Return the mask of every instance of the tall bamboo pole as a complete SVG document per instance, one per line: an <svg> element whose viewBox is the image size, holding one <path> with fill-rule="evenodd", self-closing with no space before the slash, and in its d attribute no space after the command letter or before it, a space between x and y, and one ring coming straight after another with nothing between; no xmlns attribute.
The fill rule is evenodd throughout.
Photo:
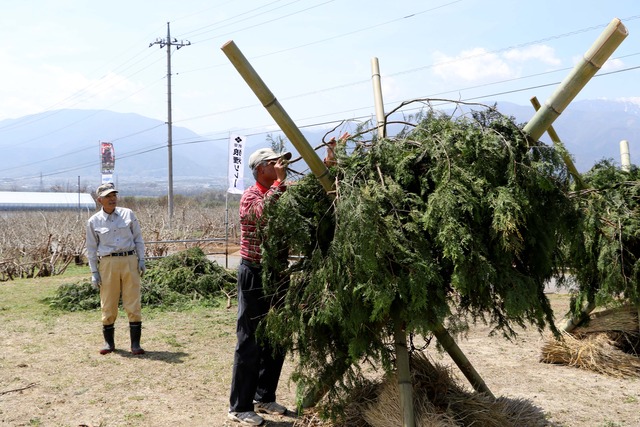
<svg viewBox="0 0 640 427"><path fill-rule="evenodd" d="M394 335L396 355L396 371L399 390L399 397L402 414L403 423L402 427L415 427L415 418L413 400L413 391L409 361L409 354L407 345L406 332L397 310L393 316Z"/></svg>
<svg viewBox="0 0 640 427"><path fill-rule="evenodd" d="M415 417L413 399L413 391L409 359L409 355L407 344L406 331L400 318L399 314L396 310L393 317L396 358L396 370L399 392L399 399L402 413L403 427L415 427ZM371 60L374 101L377 120L377 130L378 138L382 139L386 137L386 122L382 95L380 71L378 58L374 56Z"/></svg>
<svg viewBox="0 0 640 427"><path fill-rule="evenodd" d="M381 85L381 79L378 58L374 56L371 60L372 74L372 80L374 95L374 101L377 120L377 128L378 138L382 139L386 137L386 120L385 116Z"/></svg>
<svg viewBox="0 0 640 427"><path fill-rule="evenodd" d="M553 94L537 112L524 128L524 132L528 134L532 139L538 140L586 84L602 66L629 33L618 18L614 18L572 71L563 81Z"/></svg>
<svg viewBox="0 0 640 427"><path fill-rule="evenodd" d="M576 190L584 189L585 187L584 181L583 181L581 176L577 170L569 154L552 125L549 125L547 132L554 145L560 152L566 165L576 184ZM536 112L541 108L541 106L536 96L533 96L530 100Z"/></svg>
<svg viewBox="0 0 640 427"><path fill-rule="evenodd" d="M231 40L224 44L221 48L230 61L252 90L259 100L307 163L314 174L320 181L324 189L330 193L333 191L333 183L328 173L328 169L281 105L233 41Z"/></svg>

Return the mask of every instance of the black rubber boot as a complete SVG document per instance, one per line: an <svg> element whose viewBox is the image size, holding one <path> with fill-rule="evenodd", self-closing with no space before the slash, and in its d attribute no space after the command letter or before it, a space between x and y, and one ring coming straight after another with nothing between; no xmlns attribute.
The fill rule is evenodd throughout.
<svg viewBox="0 0 640 427"><path fill-rule="evenodd" d="M105 342L103 347L99 350L100 354L107 354L115 351L114 334L115 331L114 324L108 325L103 325L103 334Z"/></svg>
<svg viewBox="0 0 640 427"><path fill-rule="evenodd" d="M140 344L141 334L141 322L129 322L130 327L131 349L132 354L136 355L140 355L145 354L145 351L141 348Z"/></svg>

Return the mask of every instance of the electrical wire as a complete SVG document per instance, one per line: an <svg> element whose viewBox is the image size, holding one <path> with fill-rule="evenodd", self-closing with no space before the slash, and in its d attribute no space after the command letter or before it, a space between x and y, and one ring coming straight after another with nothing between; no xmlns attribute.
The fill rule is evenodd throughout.
<svg viewBox="0 0 640 427"><path fill-rule="evenodd" d="M602 28L606 25L600 25L585 28L570 32L552 36L533 41L506 47L489 52L485 52L484 54L496 53L506 51L510 49L519 48L527 46L574 35ZM310 43L315 44L330 40L339 37L343 37L391 23L399 21L425 13L436 8L430 8L432 9L425 10L388 21L358 30L352 31L336 36ZM347 83L329 88L321 89L315 91L294 95L282 99L291 99L303 97L345 88L366 83L370 83L370 80L364 80L355 82ZM247 105L228 110L206 114L174 121L174 123L185 122L214 115L217 115L249 108L254 108L256 105ZM431 64L387 75L390 77L415 72L435 66L437 64ZM518 89L511 91L497 92L494 96L526 90L530 90L533 88L543 87L555 84L556 83L550 83L546 85L535 86L523 89ZM440 93L450 93L462 90L476 89L479 88L500 83L501 82L494 82L481 85L474 86L467 88L449 91ZM310 44L302 45L279 51L261 55L258 57L262 57L300 48ZM623 21L628 21L640 18L640 15L630 17L621 19ZM252 12L273 4L278 3L278 1L276 1L252 10ZM438 8L447 6L461 1L463 0L458 0L436 7ZM299 11L290 14L281 16L275 19L282 19L293 14L303 12ZM630 67L632 68L614 71L617 73L635 69L638 67ZM323 5L330 2L325 2L306 9L304 11ZM57 130L65 129L79 122L77 121ZM17 144L20 145L41 138L39 137ZM200 29L190 32L199 35L203 33L195 33L207 27L201 27ZM74 96L79 96L80 91L68 98L73 99ZM119 101L120 102L139 92L138 91ZM558 72L559 70L552 71L538 74L539 75L554 72ZM350 111L355 111L368 107L361 107L361 108L349 110ZM472 99L479 99L488 96L479 96ZM261 23L261 25L274 21L272 20ZM259 16L268 12L264 12L253 16ZM519 80L520 78L506 80L508 81ZM605 75L611 73L601 73L599 76ZM296 2L291 2L284 6L286 6ZM142 69L147 69L150 65L149 65ZM38 118L36 121L42 120L42 118ZM50 134L44 135L41 137L49 136ZM34 122L28 122L28 124L32 124ZM3 126L0 130L5 130ZM118 102L116 102L110 105L114 105ZM323 116L315 116L319 118ZM240 31L243 29L237 30L234 31ZM136 73L141 71L140 69Z"/></svg>
<svg viewBox="0 0 640 427"><path fill-rule="evenodd" d="M504 95L558 85L559 81L526 87L507 91L495 92L478 96L461 98L460 101L466 102L475 100L493 98ZM318 127L337 124L345 122L371 119L371 114L356 117L346 118L341 118L333 120L313 123L304 125L297 126L302 129ZM78 165L72 168L67 168L45 174L15 178L25 180L37 178L39 176L52 176L86 168L86 167L100 165L98 161ZM118 159L130 158L166 148L166 143L161 146L140 149L120 155ZM174 147L185 145L189 145L222 141L227 142L227 137L212 139L197 139L174 143ZM639 70L640 66L636 66L618 70L610 71L595 75L594 77L601 77L628 71ZM275 131L265 131L250 133L244 132L244 130L235 130L234 133L240 133L249 136L265 135L273 133ZM433 98L448 93L448 91L417 98L422 99ZM423 107L410 107L398 111L415 111L423 109ZM128 137L154 129L163 125L159 125L152 128L131 134L126 137ZM297 121L302 121L312 119L317 119L324 116L314 116L314 117L298 119ZM359 109L351 110L334 113L329 115L342 114L355 111ZM494 83L476 86L483 87L500 83L495 81ZM373 106L358 108L371 110ZM0 170L0 172L18 168L18 167ZM64 157L61 155L48 160ZM389 101L385 106L394 104ZM228 131L220 131L219 133L228 133ZM549 73L539 73L536 75L547 74ZM436 106L445 104L433 104Z"/></svg>

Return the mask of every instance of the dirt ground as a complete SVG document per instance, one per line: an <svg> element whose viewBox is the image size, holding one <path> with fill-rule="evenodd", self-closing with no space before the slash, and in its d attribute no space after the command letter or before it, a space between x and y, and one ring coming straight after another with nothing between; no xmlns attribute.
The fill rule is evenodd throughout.
<svg viewBox="0 0 640 427"><path fill-rule="evenodd" d="M208 426L221 427L235 425L226 419L233 350L235 342L235 308L203 308L183 313L144 311L142 343L148 353L143 356L131 356L128 350L129 339L126 318L121 314L116 324L117 353L101 356L97 351L102 343L99 312L53 314L39 300L46 295L50 295L57 285L75 280L57 278L0 283L0 426ZM542 364L538 360L544 338L533 330L522 331L516 342L509 342L500 337L488 337L488 327L478 326L459 344L494 395L527 399L546 413L550 426L610 427L617 426L640 426L640 382L636 379L618 379L571 367ZM295 385L288 380L293 361L287 359L279 391L279 401L294 409ZM294 418L286 416L267 416L265 425L275 427L292 427ZM568 302L568 295L550 294L550 298L557 314L565 313ZM426 350L436 361L451 365L450 359L431 348ZM461 375L460 384L467 384Z"/></svg>

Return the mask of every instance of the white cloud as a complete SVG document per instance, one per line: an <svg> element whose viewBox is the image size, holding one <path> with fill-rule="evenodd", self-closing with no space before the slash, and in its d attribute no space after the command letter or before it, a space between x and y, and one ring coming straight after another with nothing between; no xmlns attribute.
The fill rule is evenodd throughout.
<svg viewBox="0 0 640 427"><path fill-rule="evenodd" d="M625 64L624 63L621 59L610 59L605 62L605 63L601 68L602 71L608 71L606 72L619 70L623 68L624 68Z"/></svg>
<svg viewBox="0 0 640 427"><path fill-rule="evenodd" d="M518 73L496 54L489 52L485 49L481 48L473 48L475 49L463 51L458 56L449 56L440 52L434 52L435 65L434 66L434 73L446 80L462 80L466 82L472 82L485 81L491 79L505 79L512 78Z"/></svg>
<svg viewBox="0 0 640 427"><path fill-rule="evenodd" d="M113 109L112 105L124 100L131 102L141 102L136 96L139 86L119 75L108 73L98 79L89 79L82 73L51 65L45 63L35 66L28 63L20 63L5 57L8 61L4 62L7 66L0 70L0 77L5 81L18 82L18 84L7 85L0 89L0 95L4 100L13 100L0 109L0 119L38 113L44 111L65 108L96 108Z"/></svg>
<svg viewBox="0 0 640 427"><path fill-rule="evenodd" d="M483 48L477 48L463 51L457 55L450 56L438 51L434 55L434 74L448 81L459 81L477 83L515 78L520 76L523 63L534 61L549 66L559 66L562 62L556 55L554 49L545 45L534 45L519 49L511 49L502 53L490 52Z"/></svg>
<svg viewBox="0 0 640 427"><path fill-rule="evenodd" d="M520 62L535 60L537 60L549 65L558 66L561 64L561 60L556 57L554 49L552 47L544 45L535 45L531 46L528 46L522 49L512 49L504 53L504 58L510 60Z"/></svg>

